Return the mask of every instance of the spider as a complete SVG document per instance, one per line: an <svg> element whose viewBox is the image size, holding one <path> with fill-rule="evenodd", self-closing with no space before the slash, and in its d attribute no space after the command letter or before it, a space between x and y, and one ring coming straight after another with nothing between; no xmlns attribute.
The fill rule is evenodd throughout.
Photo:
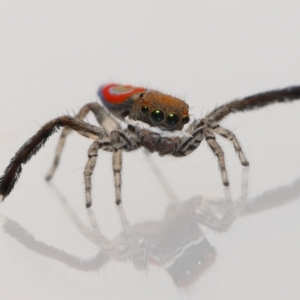
<svg viewBox="0 0 300 300"><path fill-rule="evenodd" d="M83 106L76 117L62 116L54 119L45 124L39 131L22 146L11 160L0 180L0 200L4 200L11 192L22 170L22 165L28 162L46 142L48 138L60 128L64 126L56 151L54 162L46 177L47 181L51 179L59 163L61 154L67 135L73 130L86 137L94 139L88 151L88 159L84 172L84 176L86 207L89 208L92 204L91 189L92 191L91 177L96 164L99 149L112 152L112 160L115 188L115 200L117 205L121 203L121 185L122 151L133 151L141 147L145 148L150 152L157 152L160 156L169 155L180 157L188 155L194 151L200 144L204 138L218 160L222 181L225 186L229 185L225 162L224 152L215 138L215 133L227 139L232 143L242 165L247 167L249 164L238 140L232 132L220 126L220 121L231 113L256 109L277 102L286 102L300 99L300 86L296 86L260 93L227 103L218 107L209 113L204 118L190 121L189 112L189 106L182 100L155 90L118 84L107 84L100 87L98 94L104 106L97 103L90 103ZM91 110L101 126L95 126L83 121L86 116ZM127 126L122 128L124 121Z"/></svg>

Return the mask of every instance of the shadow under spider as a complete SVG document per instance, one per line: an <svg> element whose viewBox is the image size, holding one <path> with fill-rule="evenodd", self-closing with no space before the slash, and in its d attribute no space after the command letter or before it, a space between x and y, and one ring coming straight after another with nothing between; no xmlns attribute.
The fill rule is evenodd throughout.
<svg viewBox="0 0 300 300"><path fill-rule="evenodd" d="M68 215L81 234L99 247L99 252L90 259L82 259L38 240L24 228L16 222L8 218L2 217L4 223L3 228L5 233L12 237L28 249L45 257L57 260L74 269L85 271L99 270L111 260L118 261L131 261L137 270L145 270L149 264L155 264L165 269L178 287L185 287L195 282L215 261L217 253L206 237L202 229L203 225L217 232L226 232L231 226L237 217L256 214L291 203L300 196L300 177L289 185L277 187L262 194L248 202L247 198L248 176L244 174L241 197L232 202L229 194L225 195L225 200L198 196L192 198L184 202L175 201L167 207L163 221L149 221L133 225L129 224L122 206L117 207L122 225L123 231L113 239L109 240L103 235L91 209L87 210L91 222L92 230L83 224L65 198L61 195L59 197Z"/></svg>

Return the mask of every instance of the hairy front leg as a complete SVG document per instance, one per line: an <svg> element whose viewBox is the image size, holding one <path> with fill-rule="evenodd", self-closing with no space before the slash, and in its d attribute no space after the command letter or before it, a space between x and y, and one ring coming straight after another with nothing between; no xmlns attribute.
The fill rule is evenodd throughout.
<svg viewBox="0 0 300 300"><path fill-rule="evenodd" d="M95 102L89 103L83 106L80 110L76 116L76 118L82 120L86 117L89 112L92 112L96 118L99 124L104 127L106 131L110 131L119 127L118 123L111 117L109 115L102 106ZM50 180L53 176L59 164L61 156L66 140L67 136L73 131L69 128L64 128L59 139L55 153L55 157L51 167L46 176L46 180Z"/></svg>
<svg viewBox="0 0 300 300"><path fill-rule="evenodd" d="M51 121L47 123L31 138L20 148L12 159L7 167L4 172L4 175L0 179L0 200L4 200L4 198L8 196L13 189L21 173L22 169L22 164L26 164L30 159L34 155L35 155L46 142L50 136L56 132L60 127L67 127L78 132L80 134L91 139L96 140L100 139L108 135L106 133L102 128L88 124L78 119L67 116L62 116Z"/></svg>

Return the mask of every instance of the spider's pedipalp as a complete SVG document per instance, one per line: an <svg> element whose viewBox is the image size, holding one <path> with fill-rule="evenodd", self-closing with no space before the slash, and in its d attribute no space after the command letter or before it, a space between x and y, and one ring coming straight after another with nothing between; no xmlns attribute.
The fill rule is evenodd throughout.
<svg viewBox="0 0 300 300"><path fill-rule="evenodd" d="M115 130L111 132L110 133L110 139L113 149L118 150L118 149L122 149L129 152L130 151L136 150L140 145L137 142L125 129L125 131L119 130Z"/></svg>
<svg viewBox="0 0 300 300"><path fill-rule="evenodd" d="M192 132L191 131L191 136L186 138L181 138L178 146L176 150L172 155L178 157L182 156L186 156L193 152L196 148L197 149L200 144L204 138L203 129L204 128L199 128Z"/></svg>
<svg viewBox="0 0 300 300"><path fill-rule="evenodd" d="M242 150L240 142L238 140L234 134L230 131L220 126L218 126L213 129L214 132L231 141L237 154L238 154L239 158L240 161L243 166L249 166L249 163L246 158Z"/></svg>
<svg viewBox="0 0 300 300"><path fill-rule="evenodd" d="M225 162L225 158L224 153L221 147L217 142L215 139L214 133L213 132L210 128L206 127L203 130L204 135L207 142L209 146L213 152L217 157L223 183L225 186L229 186L229 184L227 172Z"/></svg>

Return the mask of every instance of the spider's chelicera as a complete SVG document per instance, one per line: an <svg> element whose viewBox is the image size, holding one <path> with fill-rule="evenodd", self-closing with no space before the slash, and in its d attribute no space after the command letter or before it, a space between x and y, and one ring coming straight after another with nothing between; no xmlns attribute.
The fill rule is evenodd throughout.
<svg viewBox="0 0 300 300"><path fill-rule="evenodd" d="M205 139L212 151L217 157L223 183L225 186L229 185L224 156L224 152L216 140L215 135L219 135L227 139L232 143L242 165L249 165L238 140L232 132L220 126L220 121L231 113L255 109L277 102L286 102L300 99L300 86L295 86L279 90L275 90L257 94L219 106L203 118L190 122L188 105L182 100L154 90L126 85L108 84L101 87L98 92L104 107L97 103L89 103L82 108L76 117L62 116L54 119L45 124L39 131L22 146L11 160L3 175L0 179L0 200L4 200L11 192L22 170L22 165L28 162L33 155L37 153L51 135L61 127L64 127L56 151L54 162L46 178L47 180L51 179L58 165L66 137L73 130L86 137L90 138L94 141L88 151L88 160L84 172L86 207L90 207L92 203L91 190L91 178L97 159L99 149L112 152L114 178L117 204L121 203L121 185L122 151L134 151L142 146L151 152L157 152L160 156L171 155L178 157L186 156L194 151L200 144ZM101 126L95 126L83 121L84 117L91 111ZM120 120L126 122L128 127L122 129Z"/></svg>

